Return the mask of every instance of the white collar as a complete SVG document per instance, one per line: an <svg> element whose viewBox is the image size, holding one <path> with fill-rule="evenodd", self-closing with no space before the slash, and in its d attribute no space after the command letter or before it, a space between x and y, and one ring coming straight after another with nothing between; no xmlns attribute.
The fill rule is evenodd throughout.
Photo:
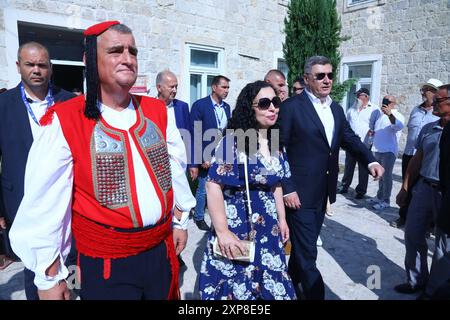
<svg viewBox="0 0 450 320"><path fill-rule="evenodd" d="M326 99L325 103L322 103L320 99L313 94L306 88L305 89L305 90L309 98L313 104L314 105L323 105L330 106L332 102L332 100L330 96L328 95L326 98Z"/></svg>
<svg viewBox="0 0 450 320"><path fill-rule="evenodd" d="M45 96L44 100L41 100L33 98L27 91L24 87L24 92L27 99L31 100L33 102L29 102L33 104L34 103L42 103L47 102L47 98L49 94L49 91L47 91L46 98Z"/></svg>

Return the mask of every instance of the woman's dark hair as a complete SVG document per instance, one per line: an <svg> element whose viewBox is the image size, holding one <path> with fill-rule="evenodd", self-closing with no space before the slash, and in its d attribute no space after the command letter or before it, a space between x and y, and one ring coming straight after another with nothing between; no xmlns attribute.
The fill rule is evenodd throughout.
<svg viewBox="0 0 450 320"><path fill-rule="evenodd" d="M261 89L269 87L273 89L273 88L269 83L262 81L256 81L248 84L243 88L239 95L231 117L228 122L226 129L236 130L241 129L245 132L250 129L258 130L258 124L256 118L255 112L252 106L253 101L260 91ZM271 146L272 130L278 130L279 127L278 122L268 129L267 134L269 145L269 149L272 153ZM247 136L245 139L245 150L238 150L243 151L249 156L249 140Z"/></svg>

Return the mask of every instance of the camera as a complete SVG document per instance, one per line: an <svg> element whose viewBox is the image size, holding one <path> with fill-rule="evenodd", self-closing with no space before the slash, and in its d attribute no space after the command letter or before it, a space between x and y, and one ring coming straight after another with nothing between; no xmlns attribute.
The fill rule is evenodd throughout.
<svg viewBox="0 0 450 320"><path fill-rule="evenodd" d="M388 106L391 102L389 99L385 98L383 98L382 105Z"/></svg>

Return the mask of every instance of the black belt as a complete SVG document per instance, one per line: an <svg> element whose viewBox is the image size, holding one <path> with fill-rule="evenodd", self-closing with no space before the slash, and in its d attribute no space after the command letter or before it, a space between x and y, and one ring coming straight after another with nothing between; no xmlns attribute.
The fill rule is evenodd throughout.
<svg viewBox="0 0 450 320"><path fill-rule="evenodd" d="M438 182L431 181L424 178L423 180L426 184L435 189L441 190L440 189L440 183Z"/></svg>

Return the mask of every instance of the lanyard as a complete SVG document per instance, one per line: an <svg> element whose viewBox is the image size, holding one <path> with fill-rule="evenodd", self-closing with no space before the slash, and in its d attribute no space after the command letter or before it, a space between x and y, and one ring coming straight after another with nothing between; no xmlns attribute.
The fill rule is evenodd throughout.
<svg viewBox="0 0 450 320"><path fill-rule="evenodd" d="M28 112L34 121L38 126L40 126L39 122L36 117L25 94L25 90L22 82L20 87L22 98L22 99L28 111ZM54 104L54 99L53 97L51 84L49 83L49 90L47 95L45 99L47 103L47 109Z"/></svg>
<svg viewBox="0 0 450 320"><path fill-rule="evenodd" d="M224 117L225 111L224 109L223 109L221 113L221 117L219 119L218 110L216 109L221 108L224 108L220 106L218 104L214 104L213 107L217 123L219 129L223 130L225 128L222 128L222 121ZM217 108L216 107L217 105Z"/></svg>

